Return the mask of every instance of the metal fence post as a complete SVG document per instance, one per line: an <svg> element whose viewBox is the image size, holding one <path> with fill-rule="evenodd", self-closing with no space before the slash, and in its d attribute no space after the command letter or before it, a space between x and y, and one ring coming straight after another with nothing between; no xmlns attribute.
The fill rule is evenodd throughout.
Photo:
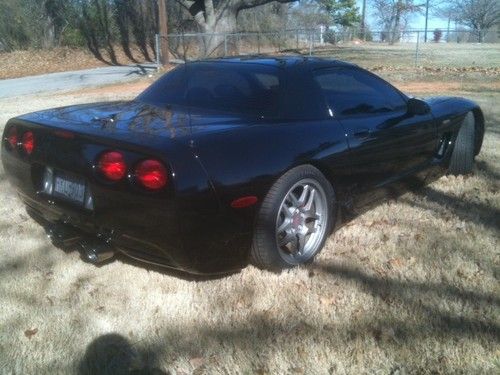
<svg viewBox="0 0 500 375"><path fill-rule="evenodd" d="M309 56L312 56L313 42L313 32L314 31L310 30L309 47Z"/></svg>
<svg viewBox="0 0 500 375"><path fill-rule="evenodd" d="M227 55L227 33L224 33L224 57L228 56Z"/></svg>
<svg viewBox="0 0 500 375"><path fill-rule="evenodd" d="M415 54L415 67L418 67L419 49L419 39L420 31L417 31L417 38Z"/></svg>
<svg viewBox="0 0 500 375"><path fill-rule="evenodd" d="M160 38L159 34L155 34L155 50L156 62L157 70L161 69L160 68L160 52L161 54L159 46Z"/></svg>
<svg viewBox="0 0 500 375"><path fill-rule="evenodd" d="M261 51L260 42L260 33L258 33L257 36L257 41L258 53L260 56Z"/></svg>
<svg viewBox="0 0 500 375"><path fill-rule="evenodd" d="M186 46L185 42L184 33L182 33L181 38L183 53L183 58L184 62L187 62L187 55L186 57L187 53Z"/></svg>

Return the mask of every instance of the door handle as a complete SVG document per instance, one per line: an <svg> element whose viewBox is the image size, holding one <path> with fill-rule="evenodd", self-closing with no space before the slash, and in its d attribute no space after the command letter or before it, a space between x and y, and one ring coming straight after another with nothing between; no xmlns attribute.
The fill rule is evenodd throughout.
<svg viewBox="0 0 500 375"><path fill-rule="evenodd" d="M353 134L353 135L355 138L364 139L368 138L370 134L370 129L366 128L358 128L360 129L356 129L356 130Z"/></svg>

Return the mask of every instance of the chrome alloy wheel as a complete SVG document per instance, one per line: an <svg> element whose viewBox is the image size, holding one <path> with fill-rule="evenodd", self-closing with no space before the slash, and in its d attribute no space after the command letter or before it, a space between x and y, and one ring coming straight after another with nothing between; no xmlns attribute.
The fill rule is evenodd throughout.
<svg viewBox="0 0 500 375"><path fill-rule="evenodd" d="M276 220L276 240L280 255L288 264L301 264L313 257L320 247L327 228L328 212L328 206L325 192L319 183L312 179L303 179L292 186L281 203Z"/></svg>

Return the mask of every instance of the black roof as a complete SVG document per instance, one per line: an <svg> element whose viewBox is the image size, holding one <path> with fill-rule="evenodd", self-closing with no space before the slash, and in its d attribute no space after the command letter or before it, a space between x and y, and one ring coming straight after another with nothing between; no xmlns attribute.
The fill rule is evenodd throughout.
<svg viewBox="0 0 500 375"><path fill-rule="evenodd" d="M292 66L302 64L315 67L316 68L327 66L353 66L354 64L338 60L312 56L290 55L278 56L256 55L251 55L247 56L236 56L199 60L196 62L208 62L215 63L219 62L230 63L251 63L275 66Z"/></svg>

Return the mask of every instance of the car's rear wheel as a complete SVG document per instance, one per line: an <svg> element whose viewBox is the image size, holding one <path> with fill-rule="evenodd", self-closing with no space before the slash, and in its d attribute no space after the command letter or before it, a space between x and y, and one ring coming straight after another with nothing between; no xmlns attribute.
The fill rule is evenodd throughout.
<svg viewBox="0 0 500 375"><path fill-rule="evenodd" d="M473 171L475 148L475 121L473 113L469 111L462 122L462 123L456 139L450 162L449 168L448 170L450 174L457 175L469 174Z"/></svg>
<svg viewBox="0 0 500 375"><path fill-rule="evenodd" d="M292 169L283 175L272 187L266 196L258 213L251 252L252 263L258 267L273 270L280 270L310 262L322 248L331 230L333 223L333 217L334 191L331 185L321 172L313 166L305 165Z"/></svg>

